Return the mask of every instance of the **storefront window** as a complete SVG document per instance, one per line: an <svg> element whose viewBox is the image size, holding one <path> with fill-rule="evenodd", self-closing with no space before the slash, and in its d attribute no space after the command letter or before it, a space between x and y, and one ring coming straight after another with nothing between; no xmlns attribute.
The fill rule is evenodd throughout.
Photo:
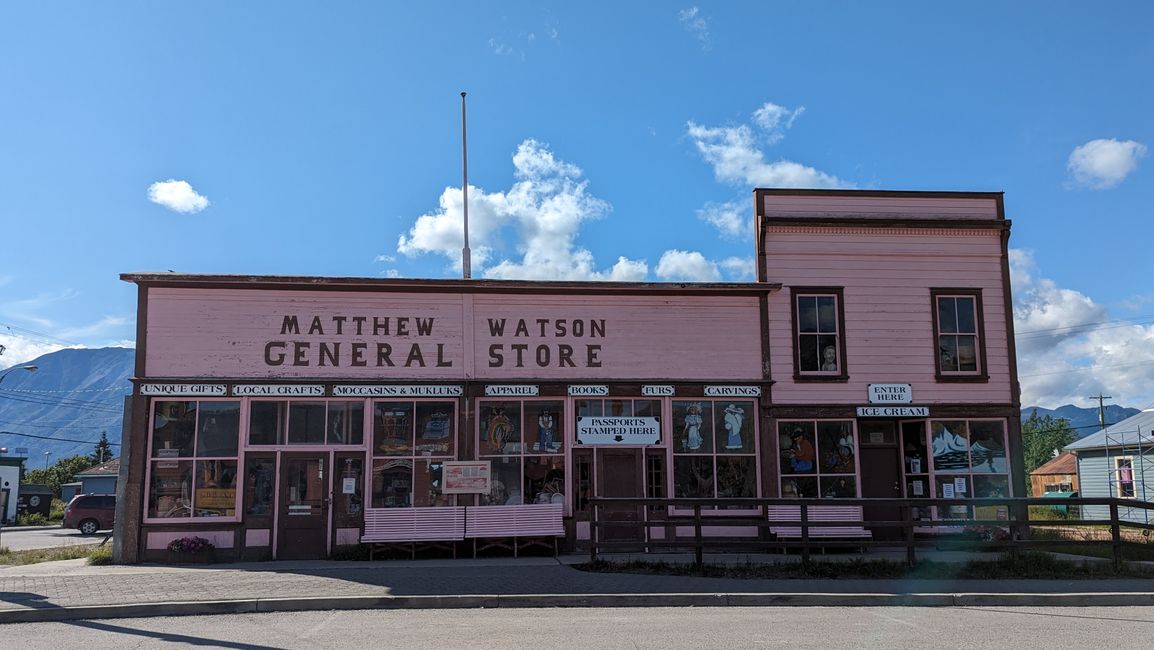
<svg viewBox="0 0 1154 650"><path fill-rule="evenodd" d="M248 440L251 446L292 444L293 445L361 445L364 441L364 401L270 401L255 400L250 403Z"/></svg>
<svg viewBox="0 0 1154 650"><path fill-rule="evenodd" d="M449 401L399 401L377 401L373 403L372 462L372 483L371 504L372 508L421 507L453 505L453 497L442 493L443 461L454 459L455 442L456 403Z"/></svg>
<svg viewBox="0 0 1154 650"><path fill-rule="evenodd" d="M756 407L754 402L710 400L695 400L672 402L673 434L673 478L674 498L744 498L757 496L757 474L755 432Z"/></svg>
<svg viewBox="0 0 1154 650"><path fill-rule="evenodd" d="M480 505L503 505L564 503L565 466L563 453L565 442L562 426L564 410L563 402L554 400L494 401L485 400L479 403L479 455L491 461L491 492L480 496Z"/></svg>
<svg viewBox="0 0 1154 650"><path fill-rule="evenodd" d="M147 516L152 518L236 517L236 510L240 403L236 401L155 401L154 406Z"/></svg>
<svg viewBox="0 0 1154 650"><path fill-rule="evenodd" d="M780 454L781 496L788 498L851 498L857 496L857 473L856 444L853 432L853 421L779 421L778 432Z"/></svg>
<svg viewBox="0 0 1154 650"><path fill-rule="evenodd" d="M930 423L929 449L932 460L934 496L940 498L997 498L1010 496L1004 420L937 420ZM938 513L942 519L969 517L973 514L967 506L951 506Z"/></svg>
<svg viewBox="0 0 1154 650"><path fill-rule="evenodd" d="M275 458L268 456L259 456L247 455L246 459L245 486L245 515L252 517L260 517L271 516L274 500L275 472Z"/></svg>

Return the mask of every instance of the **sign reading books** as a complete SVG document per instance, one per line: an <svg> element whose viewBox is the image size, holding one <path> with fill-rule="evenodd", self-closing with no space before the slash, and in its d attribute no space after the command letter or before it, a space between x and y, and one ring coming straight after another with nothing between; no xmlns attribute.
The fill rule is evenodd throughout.
<svg viewBox="0 0 1154 650"><path fill-rule="evenodd" d="M660 443L660 424L656 417L597 417L583 416L577 418L576 432L577 444L586 445L653 445Z"/></svg>
<svg viewBox="0 0 1154 650"><path fill-rule="evenodd" d="M490 493L491 461L444 461L442 468L442 494L461 494Z"/></svg>

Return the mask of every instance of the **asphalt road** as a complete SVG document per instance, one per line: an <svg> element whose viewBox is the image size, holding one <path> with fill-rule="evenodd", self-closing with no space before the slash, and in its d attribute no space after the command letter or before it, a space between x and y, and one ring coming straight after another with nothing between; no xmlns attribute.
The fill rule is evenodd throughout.
<svg viewBox="0 0 1154 650"><path fill-rule="evenodd" d="M4 527L0 531L0 547L6 547L13 551L68 546L78 544L96 544L104 539L104 532L91 536L83 536L76 529L50 528L25 529Z"/></svg>
<svg viewBox="0 0 1154 650"><path fill-rule="evenodd" d="M0 630L4 646L24 650L74 648L166 648L188 646L242 649L285 648L393 648L442 650L457 647L514 649L575 648L733 649L755 647L833 650L855 648L1002 648L1050 650L1057 647L1149 648L1154 629L1154 607L1078 608L813 608L695 608L430 610L337 611L84 621L5 625Z"/></svg>

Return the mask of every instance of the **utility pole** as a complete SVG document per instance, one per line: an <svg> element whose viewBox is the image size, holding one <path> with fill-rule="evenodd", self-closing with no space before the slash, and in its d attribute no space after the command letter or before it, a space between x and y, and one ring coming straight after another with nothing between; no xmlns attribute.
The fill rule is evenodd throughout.
<svg viewBox="0 0 1154 650"><path fill-rule="evenodd" d="M1100 393L1098 396L1090 396L1088 399L1099 401L1099 413L1100 425L1102 429L1106 428L1104 409L1104 399L1112 399L1112 396L1105 396Z"/></svg>
<svg viewBox="0 0 1154 650"><path fill-rule="evenodd" d="M466 106L466 92L460 92L461 100L462 147L463 203L463 239L464 243L462 253L463 279L471 279L471 266L468 221L468 191L467 166Z"/></svg>

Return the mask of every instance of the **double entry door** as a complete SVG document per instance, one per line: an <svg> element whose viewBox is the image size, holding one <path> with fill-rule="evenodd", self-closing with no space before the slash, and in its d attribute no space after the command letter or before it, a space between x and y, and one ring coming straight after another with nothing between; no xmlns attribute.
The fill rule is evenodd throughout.
<svg viewBox="0 0 1154 650"><path fill-rule="evenodd" d="M280 458L276 549L275 557L283 560L324 558L328 556L337 540L337 530L342 529L360 529L363 487L363 454L345 454L322 451L318 452L282 452ZM333 477L334 466L337 475Z"/></svg>

